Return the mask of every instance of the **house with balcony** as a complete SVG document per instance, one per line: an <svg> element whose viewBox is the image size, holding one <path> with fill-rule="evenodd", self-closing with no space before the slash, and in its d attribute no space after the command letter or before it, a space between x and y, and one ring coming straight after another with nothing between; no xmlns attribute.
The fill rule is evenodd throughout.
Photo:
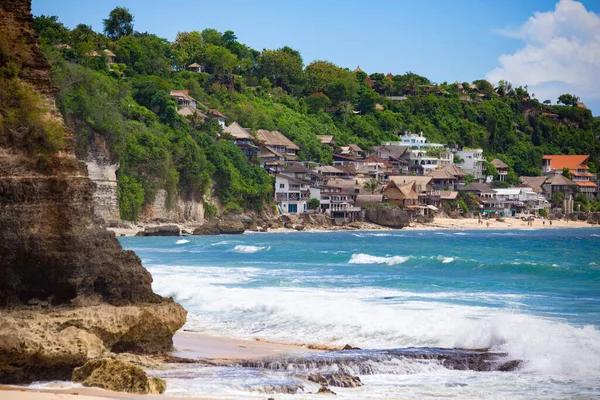
<svg viewBox="0 0 600 400"><path fill-rule="evenodd" d="M346 156L356 158L361 158L362 156L363 151L358 145L354 144L350 144L347 146L341 146L340 149L340 153L342 156Z"/></svg>
<svg viewBox="0 0 600 400"><path fill-rule="evenodd" d="M481 149L469 149L465 148L465 149L455 152L455 159L457 155L462 159L461 163L454 163L458 166L468 174L471 174L476 180L480 180L484 178L483 161L484 163L483 150Z"/></svg>
<svg viewBox="0 0 600 400"><path fill-rule="evenodd" d="M309 182L311 186L319 187L325 184L327 180L326 177L308 168L301 163L296 162L291 165L286 167L281 173L281 174L295 178L307 182ZM315 196L311 197L320 198Z"/></svg>
<svg viewBox="0 0 600 400"><path fill-rule="evenodd" d="M282 154L268 147L261 145L259 150L260 154L260 164L263 169L272 174L276 174L284 170L286 165L285 156Z"/></svg>
<svg viewBox="0 0 600 400"><path fill-rule="evenodd" d="M309 183L286 175L279 174L275 176L275 189L274 193L275 201L283 214L297 214L307 212L307 204L311 197L311 191Z"/></svg>
<svg viewBox="0 0 600 400"><path fill-rule="evenodd" d="M432 185L434 189L439 190L455 190L459 179L447 170L441 169L435 169L426 175L432 178Z"/></svg>
<svg viewBox="0 0 600 400"><path fill-rule="evenodd" d="M542 170L544 175L562 174L564 169L568 169L572 177L572 181L576 183L579 191L584 194L590 200L598 195L598 188L595 175L589 172L589 168L587 164L589 159L589 155L544 155L542 161Z"/></svg>
<svg viewBox="0 0 600 400"><path fill-rule="evenodd" d="M482 211L483 213L490 214L498 213L502 211L502 209L498 208L495 198L496 192L488 185L484 183L478 182L473 182L465 186L458 188L459 192L470 193L476 196L477 200L483 208Z"/></svg>
<svg viewBox="0 0 600 400"><path fill-rule="evenodd" d="M505 181L509 171L509 166L501 160L496 158L491 161L491 163L496 169L499 177L498 180L502 182L503 181Z"/></svg>
<svg viewBox="0 0 600 400"><path fill-rule="evenodd" d="M321 211L331 216L344 217L344 213L351 207L351 201L347 193L342 188L330 185L325 185L320 187L321 191L320 193Z"/></svg>
<svg viewBox="0 0 600 400"><path fill-rule="evenodd" d="M408 174L409 172L408 165L409 167L409 161L406 153L409 148L407 146L393 145L385 145L381 146L373 146L374 155L390 163L397 172L401 174Z"/></svg>
<svg viewBox="0 0 600 400"><path fill-rule="evenodd" d="M260 148L255 144L255 140L250 132L250 128L244 128L235 121L223 130L223 134L227 134L233 138L234 142L244 153L248 158L251 158L260 155Z"/></svg>
<svg viewBox="0 0 600 400"><path fill-rule="evenodd" d="M462 186L464 186L466 179L467 173L459 167L452 163L441 168L442 171L446 171L452 175L456 177L456 188Z"/></svg>
<svg viewBox="0 0 600 400"><path fill-rule="evenodd" d="M284 156L286 164L290 164L296 161L298 157L297 154L300 148L279 131L271 131L260 129L256 133L258 139L262 145Z"/></svg>

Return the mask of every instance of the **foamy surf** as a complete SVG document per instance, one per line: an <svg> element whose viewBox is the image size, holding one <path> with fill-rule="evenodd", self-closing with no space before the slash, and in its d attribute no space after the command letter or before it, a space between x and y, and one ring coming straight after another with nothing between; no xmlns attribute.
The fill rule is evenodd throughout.
<svg viewBox="0 0 600 400"><path fill-rule="evenodd" d="M359 253L361 254L353 254L348 262L350 264L381 264L394 265L401 264L407 261L411 257L395 256L388 256L382 257Z"/></svg>
<svg viewBox="0 0 600 400"><path fill-rule="evenodd" d="M191 241L184 239L179 239L181 240L178 240L177 239L176 244L180 245L178 244L183 244L188 243Z"/></svg>
<svg viewBox="0 0 600 400"><path fill-rule="evenodd" d="M233 249L232 251L240 253L248 253L246 254L256 253L265 250L270 250L270 245L269 247L263 246L258 246L240 245L236 245Z"/></svg>

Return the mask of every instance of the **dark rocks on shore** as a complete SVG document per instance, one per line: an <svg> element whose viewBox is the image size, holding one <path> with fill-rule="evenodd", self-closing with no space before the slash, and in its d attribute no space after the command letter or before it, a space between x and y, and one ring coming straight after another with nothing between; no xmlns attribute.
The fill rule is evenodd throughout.
<svg viewBox="0 0 600 400"><path fill-rule="evenodd" d="M245 230L244 224L238 221L222 221L217 224L217 226L219 230L222 234L243 234Z"/></svg>
<svg viewBox="0 0 600 400"><path fill-rule="evenodd" d="M351 388L363 386L363 384L358 376L353 376L349 374L345 373L340 373L326 374L317 373L308 375L308 380L312 382L320 384L323 386L330 386L346 388Z"/></svg>
<svg viewBox="0 0 600 400"><path fill-rule="evenodd" d="M348 344L347 344L341 349L346 351L351 350L362 350L358 347L354 347Z"/></svg>
<svg viewBox="0 0 600 400"><path fill-rule="evenodd" d="M326 386L321 386L317 392L317 394L325 394L336 395L336 393L334 392Z"/></svg>
<svg viewBox="0 0 600 400"><path fill-rule="evenodd" d="M180 228L176 225L160 225L162 226L150 227L146 227L144 231L140 231L136 236L180 236L181 234Z"/></svg>
<svg viewBox="0 0 600 400"><path fill-rule="evenodd" d="M139 394L161 394L165 392L166 388L166 382L158 378L149 378L144 370L140 367L131 363L119 360L109 359L99 359L89 361L81 367L77 368L73 371L72 378L73 382L79 382L88 387L92 386L115 391Z"/></svg>
<svg viewBox="0 0 600 400"><path fill-rule="evenodd" d="M378 206L366 207L365 216L368 221L376 224L392 228L401 228L409 226L410 218L409 214L407 211L394 207L376 205Z"/></svg>

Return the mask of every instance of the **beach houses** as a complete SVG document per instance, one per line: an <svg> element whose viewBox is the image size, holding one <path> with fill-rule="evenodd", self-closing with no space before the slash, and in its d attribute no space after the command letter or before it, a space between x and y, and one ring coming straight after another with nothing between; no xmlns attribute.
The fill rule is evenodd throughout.
<svg viewBox="0 0 600 400"><path fill-rule="evenodd" d="M489 162L496 168L498 175L498 180L502 182L505 181L509 171L509 167L506 163L496 158Z"/></svg>
<svg viewBox="0 0 600 400"><path fill-rule="evenodd" d="M259 129L256 133L258 139L264 147L283 156L286 164L290 164L297 160L297 154L300 148L279 131L270 131L263 129Z"/></svg>
<svg viewBox="0 0 600 400"><path fill-rule="evenodd" d="M336 146L336 143L334 137L331 135L317 135L317 137L322 144L325 144L333 148L337 147Z"/></svg>
<svg viewBox="0 0 600 400"><path fill-rule="evenodd" d="M544 155L542 161L542 170L545 175L562 174L564 169L568 169L572 180L577 185L579 192L583 193L590 200L598 195L598 187L595 181L595 175L589 172L589 168L587 164L589 159L589 155Z"/></svg>
<svg viewBox="0 0 600 400"><path fill-rule="evenodd" d="M275 176L275 194L274 192L275 201L283 214L295 214L307 212L307 204L311 196L311 192L309 183L286 175L279 174Z"/></svg>
<svg viewBox="0 0 600 400"><path fill-rule="evenodd" d="M406 208L419 205L419 197L416 191L416 182L414 181L402 184L397 183L391 179L383 191L388 203L396 205L401 208Z"/></svg>
<svg viewBox="0 0 600 400"><path fill-rule="evenodd" d="M483 150L481 149L471 149L465 148L455 152L455 159L458 155L462 161L461 163L456 162L454 163L458 166L468 174L471 174L477 180L481 180L483 177L483 161L484 163Z"/></svg>
<svg viewBox="0 0 600 400"><path fill-rule="evenodd" d="M244 153L248 158L251 158L260 155L260 148L255 144L255 140L250 132L250 128L244 128L235 121L224 129L223 128L223 133L229 135L233 138L234 142Z"/></svg>

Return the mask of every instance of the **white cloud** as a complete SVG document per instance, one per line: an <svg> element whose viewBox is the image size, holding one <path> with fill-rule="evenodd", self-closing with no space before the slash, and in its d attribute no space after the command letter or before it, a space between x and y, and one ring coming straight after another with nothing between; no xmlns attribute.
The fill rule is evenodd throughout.
<svg viewBox="0 0 600 400"><path fill-rule="evenodd" d="M600 15L587 10L580 2L569 0L560 0L552 12L536 12L518 30L501 30L497 32L503 35L520 39L524 42L524 47L511 54L504 54L499 57L499 67L487 73L486 79L495 83L502 79L510 82L514 85L528 85L530 93L534 93L539 100L551 99L554 103L561 93L577 94L583 101L597 102L600 98Z"/></svg>

